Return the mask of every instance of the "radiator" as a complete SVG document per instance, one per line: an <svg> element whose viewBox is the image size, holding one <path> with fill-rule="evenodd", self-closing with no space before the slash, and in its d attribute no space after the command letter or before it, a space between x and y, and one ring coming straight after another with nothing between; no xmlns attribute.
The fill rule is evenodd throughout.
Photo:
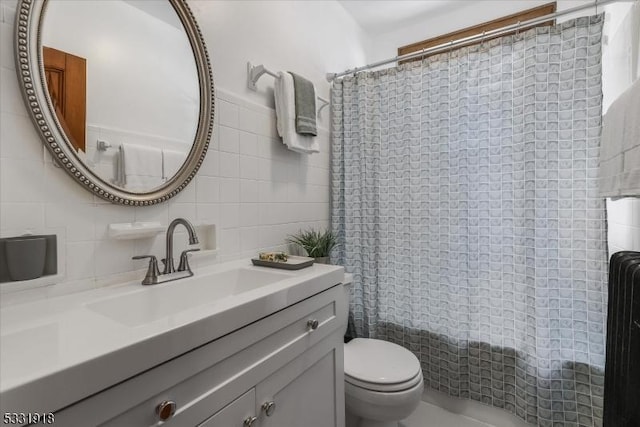
<svg viewBox="0 0 640 427"><path fill-rule="evenodd" d="M607 340L605 374L604 413L604 427L640 427L640 252L623 251L612 255L609 269L607 331Z"/></svg>

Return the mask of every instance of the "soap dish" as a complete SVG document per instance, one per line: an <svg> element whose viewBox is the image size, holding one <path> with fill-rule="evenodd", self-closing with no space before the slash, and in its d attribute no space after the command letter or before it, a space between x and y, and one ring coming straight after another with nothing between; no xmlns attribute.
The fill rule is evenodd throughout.
<svg viewBox="0 0 640 427"><path fill-rule="evenodd" d="M109 224L108 232L110 237L114 239L139 239L152 237L164 231L165 229L160 222L135 222L131 223Z"/></svg>

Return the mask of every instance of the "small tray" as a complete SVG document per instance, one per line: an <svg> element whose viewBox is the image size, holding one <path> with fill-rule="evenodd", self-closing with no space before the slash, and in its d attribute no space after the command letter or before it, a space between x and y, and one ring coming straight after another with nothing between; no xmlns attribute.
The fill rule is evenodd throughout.
<svg viewBox="0 0 640 427"><path fill-rule="evenodd" d="M251 259L253 265L260 266L283 269L290 270L297 270L305 268L311 266L314 262L314 258L298 256L289 256L286 262L279 261L281 262L262 260L255 258Z"/></svg>

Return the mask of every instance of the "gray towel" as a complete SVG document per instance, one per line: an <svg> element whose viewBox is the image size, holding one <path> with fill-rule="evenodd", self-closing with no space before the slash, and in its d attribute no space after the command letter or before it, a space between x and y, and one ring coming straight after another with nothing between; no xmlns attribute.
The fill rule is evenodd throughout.
<svg viewBox="0 0 640 427"><path fill-rule="evenodd" d="M312 82L292 72L288 72L293 76L295 97L296 133L304 135L310 135L317 136L316 117L316 99L315 90Z"/></svg>

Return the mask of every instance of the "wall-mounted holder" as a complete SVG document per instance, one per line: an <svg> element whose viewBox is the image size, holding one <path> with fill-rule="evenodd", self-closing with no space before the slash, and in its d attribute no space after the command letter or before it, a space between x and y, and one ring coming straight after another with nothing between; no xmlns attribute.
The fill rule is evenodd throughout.
<svg viewBox="0 0 640 427"><path fill-rule="evenodd" d="M159 222L134 222L132 223L119 223L109 224L108 229L108 234L110 238L121 240L140 239L155 237L156 235L165 231L167 229Z"/></svg>
<svg viewBox="0 0 640 427"><path fill-rule="evenodd" d="M98 139L96 142L96 146L98 151L106 151L111 148L112 148L112 144L105 140Z"/></svg>
<svg viewBox="0 0 640 427"><path fill-rule="evenodd" d="M57 240L55 235L27 235L7 238L0 238L0 283L7 282L20 281L36 279L45 275L53 275L57 274Z"/></svg>
<svg viewBox="0 0 640 427"><path fill-rule="evenodd" d="M250 90L257 91L257 82L263 74L267 74L277 79L279 75L267 69L262 64L253 66L251 62L247 62L247 86ZM317 113L319 115L323 108L329 105L329 101L319 96L315 97L322 105L318 106Z"/></svg>

